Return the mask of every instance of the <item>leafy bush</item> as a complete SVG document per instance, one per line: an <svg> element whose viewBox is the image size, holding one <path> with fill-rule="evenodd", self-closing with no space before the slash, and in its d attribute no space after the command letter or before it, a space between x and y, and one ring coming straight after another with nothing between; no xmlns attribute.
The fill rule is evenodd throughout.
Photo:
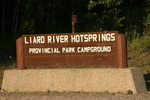
<svg viewBox="0 0 150 100"><path fill-rule="evenodd" d="M144 37L139 37L132 39L131 43L129 45L129 49L132 50L133 50L140 53L145 52L150 52L149 47L150 49L150 37L147 35L142 36Z"/></svg>
<svg viewBox="0 0 150 100"><path fill-rule="evenodd" d="M129 90L127 90L127 94L133 94L133 91Z"/></svg>

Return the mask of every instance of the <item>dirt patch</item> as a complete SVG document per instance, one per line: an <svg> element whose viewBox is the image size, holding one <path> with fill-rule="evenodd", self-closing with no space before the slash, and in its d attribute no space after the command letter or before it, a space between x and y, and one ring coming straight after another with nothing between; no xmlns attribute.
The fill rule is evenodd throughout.
<svg viewBox="0 0 150 100"><path fill-rule="evenodd" d="M97 93L13 93L1 92L0 95L1 100L149 100L150 96L150 93L149 92L137 94L116 94L112 93L114 94Z"/></svg>

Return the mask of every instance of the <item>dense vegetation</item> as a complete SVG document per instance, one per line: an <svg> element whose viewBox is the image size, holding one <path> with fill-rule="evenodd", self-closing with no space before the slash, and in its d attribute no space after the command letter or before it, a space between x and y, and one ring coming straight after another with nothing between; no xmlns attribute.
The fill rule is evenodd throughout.
<svg viewBox="0 0 150 100"><path fill-rule="evenodd" d="M16 53L15 48L15 40L23 34L39 34L62 33L71 33L71 15L75 13L78 17L78 20L76 24L76 32L100 31L118 31L123 34L127 34L127 38L130 43L134 41L134 46L130 46L130 52L133 50L139 50L140 47L140 53L145 51L149 54L150 50L146 49L150 47L148 41L144 42L142 40L147 40L150 38L142 38L145 37L149 37L150 29L150 0L70 0L66 1L62 0L1 0L0 3L1 8L0 12L2 16L0 16L0 44L0 63L6 63L14 61ZM144 51L141 50L141 48L144 48ZM147 63L148 65L148 60Z"/></svg>

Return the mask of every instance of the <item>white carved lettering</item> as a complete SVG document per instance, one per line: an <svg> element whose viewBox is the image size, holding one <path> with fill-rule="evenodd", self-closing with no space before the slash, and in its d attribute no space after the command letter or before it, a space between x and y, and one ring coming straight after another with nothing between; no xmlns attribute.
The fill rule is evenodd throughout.
<svg viewBox="0 0 150 100"><path fill-rule="evenodd" d="M75 53L75 47L62 47L62 53Z"/></svg>
<svg viewBox="0 0 150 100"><path fill-rule="evenodd" d="M29 53L41 53L41 48L29 48Z"/></svg>
<svg viewBox="0 0 150 100"><path fill-rule="evenodd" d="M26 37L24 37L25 44L29 44L29 43L26 39Z"/></svg>
<svg viewBox="0 0 150 100"><path fill-rule="evenodd" d="M94 47L77 47L77 52L81 53L86 52L111 52L111 46L97 46L99 47L96 46Z"/></svg>
<svg viewBox="0 0 150 100"><path fill-rule="evenodd" d="M52 43L52 37L51 36L47 36L47 41L48 43Z"/></svg>
<svg viewBox="0 0 150 100"><path fill-rule="evenodd" d="M61 36L56 36L56 39L57 43L64 43L68 42L68 35L59 35Z"/></svg>
<svg viewBox="0 0 150 100"><path fill-rule="evenodd" d="M101 35L102 39L102 41L115 41L115 36L114 35L116 34L112 33L111 34L109 33L105 34L103 34Z"/></svg>
<svg viewBox="0 0 150 100"><path fill-rule="evenodd" d="M85 34L83 35L71 35L71 42L89 42L94 41L92 42L97 41L97 34Z"/></svg>

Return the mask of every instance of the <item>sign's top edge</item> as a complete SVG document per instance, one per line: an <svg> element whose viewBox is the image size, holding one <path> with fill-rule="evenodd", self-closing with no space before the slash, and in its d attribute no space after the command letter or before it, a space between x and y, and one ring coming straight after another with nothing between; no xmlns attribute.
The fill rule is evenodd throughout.
<svg viewBox="0 0 150 100"><path fill-rule="evenodd" d="M56 33L42 34L25 34L21 36L28 36L41 35L64 35L62 34L66 35L77 34L93 34L98 33L101 34L108 33L112 32L110 33L114 33L118 34L120 32L116 31L106 31L102 32L84 32L70 33Z"/></svg>

